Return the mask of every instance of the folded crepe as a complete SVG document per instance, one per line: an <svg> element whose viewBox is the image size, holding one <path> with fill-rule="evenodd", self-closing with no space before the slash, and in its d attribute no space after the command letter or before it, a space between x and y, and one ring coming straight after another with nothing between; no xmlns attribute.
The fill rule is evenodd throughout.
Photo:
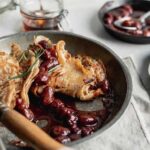
<svg viewBox="0 0 150 150"><path fill-rule="evenodd" d="M29 101L28 92L33 81L34 81L34 77L38 74L39 70L39 60L36 60L36 59L35 54L31 51L29 49L26 59L23 59L24 52L18 44L14 43L13 43L11 47L11 52L12 53L8 54L4 52L0 52L0 74L1 72L0 79L0 100L7 104L8 107L13 108L16 106L16 102L17 98L21 98L23 102L23 104L29 107ZM28 68L33 65L33 67L27 73Z"/></svg>
<svg viewBox="0 0 150 150"><path fill-rule="evenodd" d="M48 83L46 86L52 87L55 92L60 92L69 95L73 97L76 97L83 101L90 100L102 94L103 94L103 92L100 86L96 86L99 85L105 78L106 80L106 73L105 68L103 64L100 60L98 61L87 56L71 56L71 54L64 48L65 44L65 42L63 41L59 41L56 45L55 53L59 64L57 68L58 69L56 69L50 73ZM36 93L40 93L45 86L41 85L34 85L34 87L32 87L32 90L35 95L39 95ZM34 43L35 45L44 40L48 41L47 37L39 36L35 39Z"/></svg>

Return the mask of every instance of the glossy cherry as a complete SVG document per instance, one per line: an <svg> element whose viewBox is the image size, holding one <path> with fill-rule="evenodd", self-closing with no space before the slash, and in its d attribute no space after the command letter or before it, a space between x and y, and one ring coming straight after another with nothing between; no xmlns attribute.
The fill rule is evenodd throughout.
<svg viewBox="0 0 150 150"><path fill-rule="evenodd" d="M138 21L136 21L132 19L128 20L125 20L122 24L123 26L128 27L136 27L137 29L141 29L142 27L141 23Z"/></svg>
<svg viewBox="0 0 150 150"><path fill-rule="evenodd" d="M54 139L61 143L65 144L71 141L69 137L67 136L59 136Z"/></svg>
<svg viewBox="0 0 150 150"><path fill-rule="evenodd" d="M71 132L68 128L58 125L56 126L54 126L51 130L51 135L54 137L62 136L66 136L70 134Z"/></svg>
<svg viewBox="0 0 150 150"><path fill-rule="evenodd" d="M50 46L48 42L44 40L42 40L38 43L41 47L42 45L42 48L46 49L50 48Z"/></svg>
<svg viewBox="0 0 150 150"><path fill-rule="evenodd" d="M84 137L89 135L93 133L93 129L90 127L83 127L82 130L82 136Z"/></svg>
<svg viewBox="0 0 150 150"><path fill-rule="evenodd" d="M40 68L40 70L38 74L35 79L34 83L41 85L46 84L48 80L49 77L47 69L46 71L45 68Z"/></svg>
<svg viewBox="0 0 150 150"><path fill-rule="evenodd" d="M106 13L104 16L104 21L105 23L110 25L110 23L111 25L114 20L114 18L112 14L110 13Z"/></svg>
<svg viewBox="0 0 150 150"><path fill-rule="evenodd" d="M126 10L131 14L133 13L133 9L131 5L127 4L124 5L120 7Z"/></svg>
<svg viewBox="0 0 150 150"><path fill-rule="evenodd" d="M51 87L48 87L44 88L44 89L41 95L42 101L44 105L48 105L52 103L54 100L54 93L52 88Z"/></svg>
<svg viewBox="0 0 150 150"><path fill-rule="evenodd" d="M79 116L79 121L81 126L91 125L96 123L97 121L97 120L95 116L92 116L88 114L82 114L80 115Z"/></svg>

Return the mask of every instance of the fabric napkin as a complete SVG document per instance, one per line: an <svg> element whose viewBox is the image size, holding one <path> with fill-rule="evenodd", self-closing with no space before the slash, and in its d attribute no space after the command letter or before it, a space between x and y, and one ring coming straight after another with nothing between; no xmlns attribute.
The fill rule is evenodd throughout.
<svg viewBox="0 0 150 150"><path fill-rule="evenodd" d="M149 96L147 92L142 84L133 62L131 58L129 57L123 60L124 62L127 66L131 75L133 84L133 91L131 101L126 111L119 121L109 129L97 137L89 141L83 143L76 146L75 147L80 150L132 150L149 150L150 148L150 101Z"/></svg>
<svg viewBox="0 0 150 150"><path fill-rule="evenodd" d="M74 146L74 148L78 149L79 150L149 150L150 148L150 101L149 96L146 91L140 80L140 79L133 62L131 58L124 58L124 62L127 66L130 72L132 78L133 86L133 92L131 100L131 102L125 113L118 122L109 129L97 137L94 138L89 141L86 141L80 144ZM6 144L9 139L13 138L12 134L5 129L1 129L3 130L0 130L0 136ZM1 141L0 142L0 150L5 150L5 149ZM7 147L7 150L12 150L11 148ZM9 132L9 137L8 135Z"/></svg>
<svg viewBox="0 0 150 150"><path fill-rule="evenodd" d="M140 122L141 126L142 129L149 144L150 144L150 98L141 81L139 77L137 72L136 71L134 64L131 58L125 58L124 61L126 64L130 72L132 78L133 86L133 100L131 102L133 105L136 112L138 118Z"/></svg>

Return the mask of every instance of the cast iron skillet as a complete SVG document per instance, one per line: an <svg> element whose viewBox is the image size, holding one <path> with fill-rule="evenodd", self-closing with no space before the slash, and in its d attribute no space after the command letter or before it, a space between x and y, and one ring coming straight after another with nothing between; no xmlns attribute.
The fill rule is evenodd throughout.
<svg viewBox="0 0 150 150"><path fill-rule="evenodd" d="M130 75L127 68L119 57L110 49L104 45L99 42L91 40L80 35L78 35L71 33L64 32L48 31L36 31L34 32L20 33L0 38L0 49L8 51L12 42L16 42L20 44L22 48L27 48L28 44L32 42L35 35L43 35L48 37L54 42L58 41L59 40L64 40L66 43L66 49L70 51L73 54L85 54L90 56L94 58L100 58L104 63L106 67L108 76L115 94L117 103L116 104L113 112L112 115L103 126L103 127L90 136L86 137L74 142L69 143L68 145L72 146L82 142L85 141L89 140L94 137L97 136L109 128L118 121L118 119L122 116L128 105L130 101L132 88L132 84ZM6 145L9 150L19 150L19 148L14 148L7 143ZM12 133L8 135L8 132L5 131L4 136L8 137L12 137ZM0 127L0 133L2 133L2 127Z"/></svg>
<svg viewBox="0 0 150 150"><path fill-rule="evenodd" d="M150 1L146 0L119 0L115 1L110 1L105 3L100 9L98 13L98 16L103 25L108 33L109 33L118 39L128 42L140 44L143 44L150 43L150 37L139 36L129 35L131 34L126 34L122 32L120 32L116 30L114 30L108 27L103 21L104 14L109 11L122 5L126 3L128 3L132 5L133 7L134 8L139 10L148 11L150 10Z"/></svg>

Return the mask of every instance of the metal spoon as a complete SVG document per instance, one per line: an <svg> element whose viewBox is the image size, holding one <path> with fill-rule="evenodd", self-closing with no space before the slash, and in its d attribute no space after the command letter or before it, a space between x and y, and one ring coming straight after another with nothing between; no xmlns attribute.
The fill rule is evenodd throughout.
<svg viewBox="0 0 150 150"><path fill-rule="evenodd" d="M132 18L128 16L127 16L125 17L124 17L120 19L115 21L114 24L115 26L121 28L121 29L132 30L137 30L137 28L135 27L126 27L122 25L123 22L127 20L130 20ZM150 11L149 11L143 15L138 19L136 20L139 20L141 22L142 26L145 26L145 20L149 15L150 17Z"/></svg>

